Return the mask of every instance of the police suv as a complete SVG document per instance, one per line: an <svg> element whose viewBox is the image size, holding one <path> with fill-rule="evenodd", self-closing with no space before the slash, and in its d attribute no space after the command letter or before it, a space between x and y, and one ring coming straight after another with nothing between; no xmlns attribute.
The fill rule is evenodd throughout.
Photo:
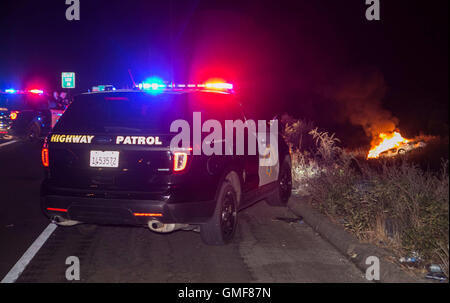
<svg viewBox="0 0 450 303"><path fill-rule="evenodd" d="M8 89L4 92L0 92L0 138L9 139L24 139L35 140L41 136L47 135L52 126L52 114L49 105L49 97L41 90L34 89L27 91L21 91L12 89Z"/></svg>
<svg viewBox="0 0 450 303"><path fill-rule="evenodd" d="M170 145L176 135L180 135L179 128L173 126L174 121L188 121L183 124L191 127L188 138L199 136L203 145L208 144L225 149L225 140L207 140L211 128L206 125L199 126L194 114L201 115L202 122L212 119L224 125L225 121L246 121L231 85L214 84L182 85L140 84L138 89L90 92L77 96L62 116L46 139L42 151L42 162L45 169L45 178L41 187L41 202L44 213L55 223L67 226L76 225L93 226L103 224L146 226L153 231L165 233L180 229L199 231L205 244L220 245L228 243L233 237L236 228L238 211L256 202L264 199L271 205L285 206L291 194L291 162L288 147L280 136L266 146L277 146L277 151L249 153L249 139L244 142L246 153L236 153L237 143L231 145L234 152L206 154L195 141L175 149ZM269 164L262 164L272 152L277 158ZM258 135L247 129L248 139Z"/></svg>

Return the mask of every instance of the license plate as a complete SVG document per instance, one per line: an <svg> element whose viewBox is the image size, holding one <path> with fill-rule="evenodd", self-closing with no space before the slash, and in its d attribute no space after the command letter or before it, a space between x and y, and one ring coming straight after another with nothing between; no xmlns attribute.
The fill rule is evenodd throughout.
<svg viewBox="0 0 450 303"><path fill-rule="evenodd" d="M90 153L90 167L118 167L119 163L119 152L117 151L99 151L91 150Z"/></svg>

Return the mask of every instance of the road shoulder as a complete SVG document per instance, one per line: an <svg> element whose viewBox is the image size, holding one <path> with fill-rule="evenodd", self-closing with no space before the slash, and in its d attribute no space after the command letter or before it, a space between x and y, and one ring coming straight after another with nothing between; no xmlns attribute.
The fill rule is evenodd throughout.
<svg viewBox="0 0 450 303"><path fill-rule="evenodd" d="M302 216L305 222L313 228L318 233L338 250L355 264L364 273L369 265L366 265L366 259L371 256L377 256L380 261L380 278L379 282L386 283L425 283L429 281L415 277L404 271L397 265L388 260L393 256L387 251L374 245L360 242L342 227L330 221L328 218L312 208L309 204L308 196L301 196L293 195L289 201L288 208L298 216Z"/></svg>

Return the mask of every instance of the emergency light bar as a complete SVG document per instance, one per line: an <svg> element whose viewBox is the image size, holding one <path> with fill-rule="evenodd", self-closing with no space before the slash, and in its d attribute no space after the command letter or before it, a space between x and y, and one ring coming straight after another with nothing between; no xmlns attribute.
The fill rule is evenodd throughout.
<svg viewBox="0 0 450 303"><path fill-rule="evenodd" d="M232 90L233 88L233 84L227 83L215 83L193 84L176 84L172 83L168 84L150 83L144 83L146 82L142 83L136 84L136 88L143 90L148 90L171 89L203 89L222 90L220 91L228 90Z"/></svg>
<svg viewBox="0 0 450 303"><path fill-rule="evenodd" d="M20 90L16 90L12 88L5 90L5 93L16 94L23 94L27 93L40 94L44 94L44 91L39 89L33 89L26 91Z"/></svg>

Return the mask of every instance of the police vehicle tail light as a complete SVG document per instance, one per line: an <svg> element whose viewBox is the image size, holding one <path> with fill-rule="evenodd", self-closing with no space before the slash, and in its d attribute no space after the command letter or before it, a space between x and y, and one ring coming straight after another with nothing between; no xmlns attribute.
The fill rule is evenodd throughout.
<svg viewBox="0 0 450 303"><path fill-rule="evenodd" d="M41 153L41 157L43 166L45 167L49 167L49 152L47 147L43 147Z"/></svg>
<svg viewBox="0 0 450 303"><path fill-rule="evenodd" d="M47 136L44 140L44 143L41 152L41 157L42 163L44 167L49 167L49 159L48 142L48 138Z"/></svg>
<svg viewBox="0 0 450 303"><path fill-rule="evenodd" d="M187 164L188 153L186 152L174 152L174 158L173 156L174 162L173 170L176 172L179 172L185 169Z"/></svg>
<svg viewBox="0 0 450 303"><path fill-rule="evenodd" d="M10 114L10 119L12 120L16 120L18 116L19 111L12 111Z"/></svg>

